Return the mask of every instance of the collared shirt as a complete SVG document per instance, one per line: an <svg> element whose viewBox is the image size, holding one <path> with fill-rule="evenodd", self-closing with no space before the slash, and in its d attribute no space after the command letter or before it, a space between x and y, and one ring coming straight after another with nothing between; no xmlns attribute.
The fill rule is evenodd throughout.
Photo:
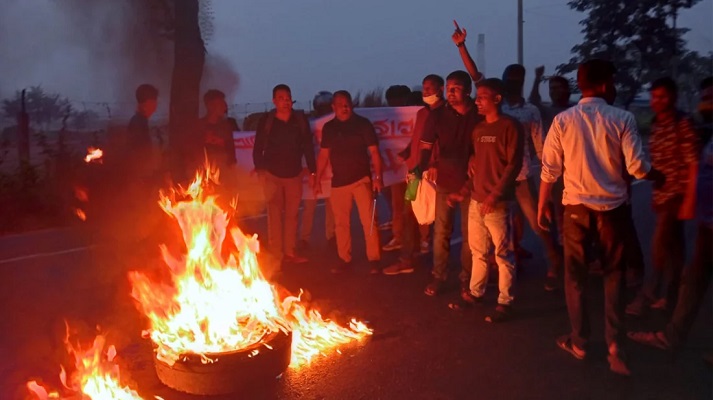
<svg viewBox="0 0 713 400"><path fill-rule="evenodd" d="M646 160L636 122L632 113L609 105L601 98L588 97L580 100L579 104L557 115L554 120L545 140L543 154L541 178L543 182L554 183L563 172L564 186L563 205L584 205L596 211L612 210L628 201L628 181L625 175L625 171L636 178L644 178L651 168L650 163Z"/></svg>
<svg viewBox="0 0 713 400"><path fill-rule="evenodd" d="M653 189L653 204L658 206L676 198L682 198L685 194L687 188L689 169L689 165L697 161L699 153L698 138L691 119L682 113L677 113L674 117L667 121L655 119L652 125L649 140L649 148L652 167L663 173L666 179L662 187Z"/></svg>
<svg viewBox="0 0 713 400"><path fill-rule="evenodd" d="M507 102L503 102L502 107L503 114L509 115L517 120L522 124L525 137L525 143L522 168L517 178L517 181L526 180L530 173L530 169L534 162L539 162L542 157L543 141L544 143L543 134L542 120L539 109L534 105L529 103L523 102L519 104L511 105ZM532 159L533 151L537 156L537 160Z"/></svg>

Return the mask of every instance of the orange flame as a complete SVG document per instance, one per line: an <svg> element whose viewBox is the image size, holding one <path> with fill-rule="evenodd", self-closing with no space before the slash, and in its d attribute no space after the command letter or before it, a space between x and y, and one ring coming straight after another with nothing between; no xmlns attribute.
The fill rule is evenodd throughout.
<svg viewBox="0 0 713 400"><path fill-rule="evenodd" d="M82 221L86 221L86 214L82 209L76 208L75 209L75 215Z"/></svg>
<svg viewBox="0 0 713 400"><path fill-rule="evenodd" d="M67 350L75 359L75 371L68 377L66 370L61 366L60 379L67 390L73 393L71 398L76 398L76 395L83 395L81 399L102 400L108 399L115 400L142 400L138 393L120 384L119 366L113 363L116 353L114 345L108 347L106 353L103 352L106 342L105 338L100 335L95 338L92 346L84 350L69 343L69 331L65 343ZM51 391L34 381L29 381L26 385L27 389L37 398L41 400L62 398L58 391Z"/></svg>
<svg viewBox="0 0 713 400"><path fill-rule="evenodd" d="M87 151L87 155L85 156L84 161L87 163L95 162L100 163L102 163L103 152L101 149L92 147L88 147Z"/></svg>
<svg viewBox="0 0 713 400"><path fill-rule="evenodd" d="M258 263L259 242L256 235L247 236L238 228L230 229L230 238L238 250L226 260L221 256L222 244L227 234L228 216L216 203L214 196L207 193L209 188L218 181L218 171L207 166L186 189L179 188L168 195L161 193L160 207L177 220L181 229L187 252L182 258L175 258L162 246L163 258L171 274L171 283L157 283L137 271L129 274L132 284L132 295L137 301L137 305L150 321L150 329L144 333L157 345L157 358L171 366L185 353L201 354L205 362L211 362L210 355L244 348L259 342L272 331L293 332L291 367L297 367L309 363L314 357L344 343L363 338L373 332L362 323L353 321L348 328L340 327L336 323L323 320L318 311L308 311L298 298L290 296L280 303L275 288L264 278ZM188 200L174 201L175 194L187 196Z"/></svg>

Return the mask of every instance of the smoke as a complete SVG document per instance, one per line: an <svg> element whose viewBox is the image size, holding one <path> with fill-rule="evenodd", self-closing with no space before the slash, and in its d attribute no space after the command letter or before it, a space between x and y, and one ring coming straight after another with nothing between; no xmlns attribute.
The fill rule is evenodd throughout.
<svg viewBox="0 0 713 400"><path fill-rule="evenodd" d="M226 99L230 99L234 98L239 86L239 76L229 61L223 56L215 54L209 52L206 57L201 84L201 89L202 93L209 89L217 89L223 91L226 95Z"/></svg>
<svg viewBox="0 0 713 400"><path fill-rule="evenodd" d="M162 94L167 94L172 67L172 43L161 34L160 1L138 0L6 0L0 15L0 53L3 57L0 79L0 95L6 96L18 89L32 85L41 85L49 91L56 92L77 101L133 102L133 91L138 84L149 82L158 87Z"/></svg>

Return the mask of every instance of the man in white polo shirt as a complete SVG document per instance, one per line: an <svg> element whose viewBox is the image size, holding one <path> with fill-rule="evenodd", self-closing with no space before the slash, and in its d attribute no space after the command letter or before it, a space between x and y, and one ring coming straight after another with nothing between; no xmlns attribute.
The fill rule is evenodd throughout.
<svg viewBox="0 0 713 400"><path fill-rule="evenodd" d="M563 229L566 301L572 332L557 339L558 346L578 359L584 359L591 329L586 306L586 293L588 273L584 250L590 235L598 239L603 253L605 305L605 337L608 345L610 370L618 374L631 375L621 348L624 342L623 310L626 228L631 213L626 204L629 198L626 172L638 179L650 179L661 185L663 176L651 167L645 156L633 114L610 105L616 96L614 81L615 68L609 61L594 59L580 65L576 79L583 95L579 104L557 115L546 137L543 153L540 196L538 207L538 223L542 229L549 229L551 218L550 200L552 188L559 176L563 175L565 189L562 202L565 207Z"/></svg>

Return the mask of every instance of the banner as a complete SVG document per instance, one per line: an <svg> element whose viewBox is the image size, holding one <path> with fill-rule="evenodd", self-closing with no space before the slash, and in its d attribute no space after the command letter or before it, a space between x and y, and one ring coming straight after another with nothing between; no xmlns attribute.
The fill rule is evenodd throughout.
<svg viewBox="0 0 713 400"><path fill-rule="evenodd" d="M398 154L409 144L415 125L417 112L421 107L417 106L407 107L355 108L355 113L368 119L372 122L379 141L379 148L383 164L384 185L389 186L405 180L407 172L405 164L399 159ZM254 169L252 153L255 141L255 131L234 132L233 136L236 150L237 166L245 175ZM316 158L319 153L319 145L325 123L334 118L334 114L329 114L310 121L310 127L316 138L315 154ZM331 170L327 170L323 178L321 198L329 197L331 186ZM304 184L303 199L314 199L313 193L308 184L308 175L303 178ZM251 178L252 187L259 187L260 183L256 175Z"/></svg>

